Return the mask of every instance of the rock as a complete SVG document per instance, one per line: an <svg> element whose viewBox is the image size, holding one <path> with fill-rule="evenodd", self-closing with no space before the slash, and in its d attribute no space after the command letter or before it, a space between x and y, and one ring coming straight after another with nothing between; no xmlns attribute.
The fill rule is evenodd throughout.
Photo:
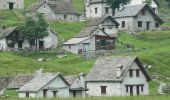
<svg viewBox="0 0 170 100"><path fill-rule="evenodd" d="M44 59L45 58L38 58L38 62L42 62Z"/></svg>
<svg viewBox="0 0 170 100"><path fill-rule="evenodd" d="M67 57L67 55L59 55L57 56L59 59Z"/></svg>

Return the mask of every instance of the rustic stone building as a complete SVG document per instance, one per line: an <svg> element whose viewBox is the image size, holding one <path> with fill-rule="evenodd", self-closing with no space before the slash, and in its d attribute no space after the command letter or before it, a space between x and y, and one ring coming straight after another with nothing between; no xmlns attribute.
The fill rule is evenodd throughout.
<svg viewBox="0 0 170 100"><path fill-rule="evenodd" d="M12 10L13 9L24 9L24 0L0 0L0 9L8 9Z"/></svg>

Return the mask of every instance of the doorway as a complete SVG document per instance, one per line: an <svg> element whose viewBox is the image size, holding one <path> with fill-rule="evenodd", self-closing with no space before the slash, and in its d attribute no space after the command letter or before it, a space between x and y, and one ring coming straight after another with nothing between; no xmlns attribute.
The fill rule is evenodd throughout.
<svg viewBox="0 0 170 100"><path fill-rule="evenodd" d="M13 2L9 2L9 9L12 10L14 9L14 3Z"/></svg>
<svg viewBox="0 0 170 100"><path fill-rule="evenodd" d="M130 96L133 96L133 86L130 86Z"/></svg>
<svg viewBox="0 0 170 100"><path fill-rule="evenodd" d="M90 43L83 43L83 52L87 52L89 49Z"/></svg>
<svg viewBox="0 0 170 100"><path fill-rule="evenodd" d="M24 43L22 41L18 41L18 49L22 49L23 47L22 43Z"/></svg>
<svg viewBox="0 0 170 100"><path fill-rule="evenodd" d="M76 91L73 91L73 96L75 99L76 95Z"/></svg>
<svg viewBox="0 0 170 100"><path fill-rule="evenodd" d="M140 86L138 85L137 84L136 89L137 95L140 95Z"/></svg>
<svg viewBox="0 0 170 100"><path fill-rule="evenodd" d="M39 50L43 50L44 48L44 41L39 41Z"/></svg>
<svg viewBox="0 0 170 100"><path fill-rule="evenodd" d="M147 22L146 25L147 30L150 30L150 22Z"/></svg>

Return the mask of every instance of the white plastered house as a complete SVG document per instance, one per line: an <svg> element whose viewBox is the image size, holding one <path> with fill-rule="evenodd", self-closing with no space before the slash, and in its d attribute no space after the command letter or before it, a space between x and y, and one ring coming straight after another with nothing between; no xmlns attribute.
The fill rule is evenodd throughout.
<svg viewBox="0 0 170 100"><path fill-rule="evenodd" d="M86 80L86 85L88 90L86 93L86 95L91 97L92 96L128 96L145 95L149 95L149 84L150 78L148 74L142 65L137 57L125 56L120 56L116 57L102 57L98 58L96 62L91 70L87 75Z"/></svg>
<svg viewBox="0 0 170 100"><path fill-rule="evenodd" d="M73 38L63 43L63 48L66 50L71 52L75 54L79 54L91 51L94 52L100 50L114 50L115 48L115 44L118 30L117 29L119 25L112 17L108 16L109 17L104 17L92 20L88 27L84 28L80 33Z"/></svg>

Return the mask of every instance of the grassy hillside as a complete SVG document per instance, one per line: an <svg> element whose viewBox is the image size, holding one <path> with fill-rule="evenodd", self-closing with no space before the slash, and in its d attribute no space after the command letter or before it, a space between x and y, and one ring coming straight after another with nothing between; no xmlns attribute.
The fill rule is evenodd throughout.
<svg viewBox="0 0 170 100"><path fill-rule="evenodd" d="M31 73L31 71L34 72L34 71L40 69L38 68L42 68L46 71L55 72L61 72L65 74L77 74L80 72L88 72L88 68L89 70L92 66L94 62L94 60L86 61L81 57L73 55L74 54L67 54L66 53L67 57L61 59L57 58L57 51L52 51L50 52L44 52L36 53L32 53L27 56L22 56L15 53L7 52L0 52L0 75L14 75L16 71L19 71L19 73ZM40 58L44 58L51 59L51 61L45 62L38 62L37 59Z"/></svg>

